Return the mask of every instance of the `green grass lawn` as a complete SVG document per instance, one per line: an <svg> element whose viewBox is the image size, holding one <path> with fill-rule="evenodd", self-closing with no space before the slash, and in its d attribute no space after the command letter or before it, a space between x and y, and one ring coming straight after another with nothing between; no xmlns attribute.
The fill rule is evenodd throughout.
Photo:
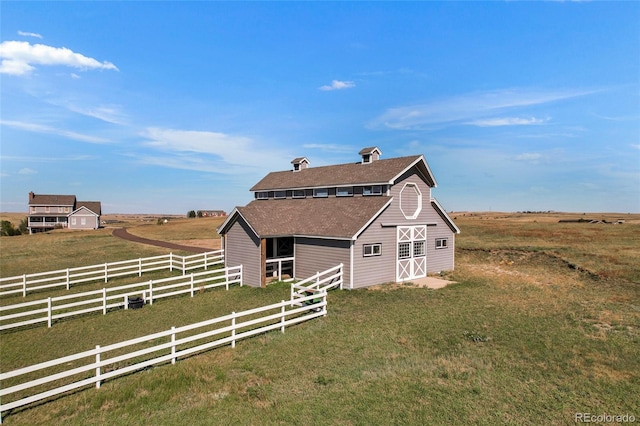
<svg viewBox="0 0 640 426"><path fill-rule="evenodd" d="M596 231L547 222L544 226L528 222L519 227L496 218L482 221L459 219L462 234L457 237L456 270L447 276L459 282L437 291L406 285L394 290L333 291L329 295L328 316L289 328L285 334L273 332L239 342L235 348L225 347L107 382L99 389L90 388L2 416L6 425L63 424L73 425L244 424L342 424L346 425L429 424L574 424L574 413L634 415L640 422L640 291L634 259L640 243L625 234L639 231L637 225L605 226ZM115 312L62 322L49 329L42 327L0 334L2 371L127 339L289 298L289 286L279 283L264 289L247 288L219 289L188 297L160 301L140 310ZM603 266L610 254L615 252L619 262ZM600 250L590 232L597 232Z"/></svg>

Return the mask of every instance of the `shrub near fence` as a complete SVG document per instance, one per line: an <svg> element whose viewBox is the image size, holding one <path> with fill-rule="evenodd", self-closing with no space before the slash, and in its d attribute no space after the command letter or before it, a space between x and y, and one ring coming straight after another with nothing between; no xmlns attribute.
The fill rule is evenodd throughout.
<svg viewBox="0 0 640 426"><path fill-rule="evenodd" d="M220 346L229 344L234 348L236 341L269 331L279 329L284 334L285 327L319 317L327 315L327 290L314 289L312 295L240 312L233 312L229 315L190 325L181 327L102 347L98 345L94 349L0 374L0 381L3 387L0 391L0 424L3 412L29 404L76 389L95 384L97 389L103 381L133 372L153 365L171 362L173 365L179 357L184 357ZM84 359L85 364L63 371L59 371L59 366L73 364ZM35 379L30 379L34 373L49 371L48 375ZM164 340L166 342L148 346L151 341ZM67 383L54 388L46 385L54 383ZM9 394L14 398L7 401ZM222 322L230 325L219 326ZM192 333L198 329L197 335ZM123 354L122 349L128 350Z"/></svg>
<svg viewBox="0 0 640 426"><path fill-rule="evenodd" d="M189 293L193 298L194 292L216 287L225 286L228 291L230 284L242 284L242 266L207 271L180 276L153 280L146 282L126 285L44 299L6 306L0 306L0 330L8 329L46 322L50 328L54 320L100 311L105 315L109 309L120 308L128 308L130 298L140 296L145 303L153 304L153 300ZM17 319L22 319L17 322L8 322Z"/></svg>
<svg viewBox="0 0 640 426"><path fill-rule="evenodd" d="M114 262L82 267L69 268L60 270L0 278L0 296L16 294L21 294L26 297L27 293L47 289L64 287L68 290L75 284L102 280L106 283L111 278L135 275L142 276L143 273L161 270L180 270L185 274L191 270L202 268L206 269L224 263L224 250L220 250L187 256L180 256L172 254Z"/></svg>

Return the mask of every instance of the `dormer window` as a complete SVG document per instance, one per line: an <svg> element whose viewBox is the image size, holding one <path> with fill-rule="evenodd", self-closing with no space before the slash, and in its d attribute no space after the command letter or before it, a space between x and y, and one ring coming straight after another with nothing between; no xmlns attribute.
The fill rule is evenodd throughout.
<svg viewBox="0 0 640 426"><path fill-rule="evenodd" d="M277 199L281 199L286 198L286 191L282 190L278 191L275 191L274 194L274 198Z"/></svg>
<svg viewBox="0 0 640 426"><path fill-rule="evenodd" d="M375 161L377 161L382 153L378 147L369 147L361 150L359 153L362 157L362 164L369 164Z"/></svg>
<svg viewBox="0 0 640 426"><path fill-rule="evenodd" d="M266 192L257 192L256 194L256 198L260 200L263 200L268 199L268 192L264 191Z"/></svg>
<svg viewBox="0 0 640 426"><path fill-rule="evenodd" d="M293 166L293 171L296 172L300 171L307 168L309 164L309 160L305 157L298 157L291 161L291 162Z"/></svg>

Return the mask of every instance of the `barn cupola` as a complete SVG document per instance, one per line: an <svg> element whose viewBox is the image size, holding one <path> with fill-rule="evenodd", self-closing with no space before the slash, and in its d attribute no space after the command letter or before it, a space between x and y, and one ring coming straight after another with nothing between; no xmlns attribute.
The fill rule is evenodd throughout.
<svg viewBox="0 0 640 426"><path fill-rule="evenodd" d="M310 163L308 159L305 157L300 157L290 161L293 165L293 171L296 172L307 168Z"/></svg>
<svg viewBox="0 0 640 426"><path fill-rule="evenodd" d="M364 148L359 152L359 156L360 154L362 158L362 164L368 164L373 162L379 160L380 155L382 154L379 148L377 147L367 147L369 148Z"/></svg>

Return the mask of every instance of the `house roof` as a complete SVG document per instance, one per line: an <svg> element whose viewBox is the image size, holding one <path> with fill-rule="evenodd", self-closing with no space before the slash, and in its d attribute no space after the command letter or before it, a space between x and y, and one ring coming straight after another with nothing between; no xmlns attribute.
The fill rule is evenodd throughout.
<svg viewBox="0 0 640 426"><path fill-rule="evenodd" d="M85 207L91 211L92 212L98 215L101 215L101 202L97 201L77 201L76 206L76 210L81 209L79 208Z"/></svg>
<svg viewBox="0 0 640 426"><path fill-rule="evenodd" d="M76 201L75 195L61 195L39 194L33 194L29 199L29 205L42 205L65 206L73 206Z"/></svg>
<svg viewBox="0 0 640 426"><path fill-rule="evenodd" d="M429 167L422 155L410 156L379 160L364 164L360 162L308 168L296 172L288 171L271 172L249 190L254 191L261 191L291 189L313 188L335 186L343 186L377 184L391 184L406 171L415 165L427 183L434 188L437 184Z"/></svg>
<svg viewBox="0 0 640 426"><path fill-rule="evenodd" d="M224 233L239 216L243 217L259 238L263 238L283 236L300 236L342 239L353 239L392 202L392 197L359 197L347 198L318 198L273 200L255 200L244 207L237 207L223 224L218 229L218 233Z"/></svg>

